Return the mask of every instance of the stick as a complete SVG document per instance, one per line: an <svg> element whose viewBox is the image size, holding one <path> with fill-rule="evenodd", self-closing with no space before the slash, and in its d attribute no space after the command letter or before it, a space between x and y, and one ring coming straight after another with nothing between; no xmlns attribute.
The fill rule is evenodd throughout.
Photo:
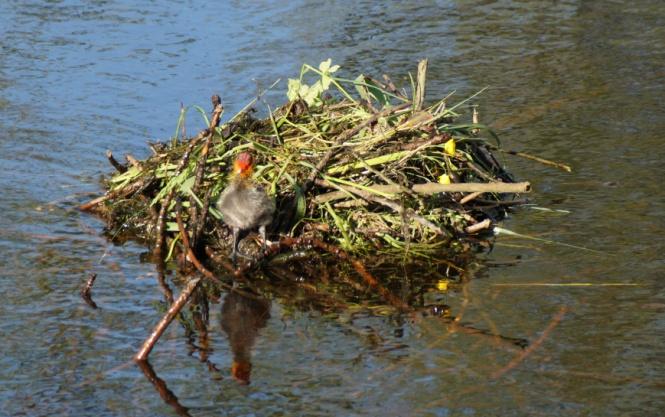
<svg viewBox="0 0 665 417"><path fill-rule="evenodd" d="M172 305L153 330L149 336L144 342L139 351L134 357L135 362L145 361L156 343L169 325L187 302L201 280L201 277L195 277L190 280Z"/></svg>
<svg viewBox="0 0 665 417"><path fill-rule="evenodd" d="M91 290L97 276L95 273L91 273L85 285L80 289L80 294L83 299L88 305L94 309L97 309L98 307L91 297Z"/></svg>
<svg viewBox="0 0 665 417"><path fill-rule="evenodd" d="M414 111L418 111L422 110L423 105L425 96L426 76L428 61L427 59L422 59L418 64L416 86L414 94L413 105Z"/></svg>
<svg viewBox="0 0 665 417"><path fill-rule="evenodd" d="M113 190L108 192L102 196L96 198L86 203L79 205L77 208L82 211L89 211L99 204L107 200L112 199L119 197L125 197L134 193L142 189L154 179L151 177L146 180L140 180L132 183L120 189Z"/></svg>
<svg viewBox="0 0 665 417"><path fill-rule="evenodd" d="M499 182L493 183L461 183L443 184L431 183L415 184L410 189L419 194L429 195L444 192L470 192L493 193L528 193L531 189L530 182L508 183ZM341 191L336 191L316 196L313 200L316 204L320 204L334 200L343 199L348 197L348 193ZM372 185L363 188L380 193L400 193L400 186L388 185Z"/></svg>
<svg viewBox="0 0 665 417"><path fill-rule="evenodd" d="M514 358L504 367L491 375L491 379L497 379L517 366L523 361L540 346L549 334L562 320L567 310L567 306L562 306L555 316L552 319L539 338L526 349Z"/></svg>
<svg viewBox="0 0 665 417"><path fill-rule="evenodd" d="M492 224L490 219L486 219L480 222L469 226L465 229L466 233L471 234L473 234L485 229L488 229L491 225Z"/></svg>
<svg viewBox="0 0 665 417"><path fill-rule="evenodd" d="M212 118L210 125L211 132L207 137L197 161L195 176L195 180L191 190L192 194L189 199L190 205L190 217L191 223L194 227L194 232L192 236L192 240L194 251L199 247L199 235L198 230L203 228L196 227L197 223L205 223L207 212L207 208L202 207L199 212L194 196L197 195L204 177L209 150L212 144L212 140L214 136L214 128L218 126L224 110L219 95L213 95L211 99L214 108Z"/></svg>
<svg viewBox="0 0 665 417"><path fill-rule="evenodd" d="M181 208L180 201L176 201L176 220L181 237L187 259L207 278L221 286L228 289L233 289L230 285L226 284L220 280L197 259L189 243L189 238L186 230L185 230L181 215Z"/></svg>
<svg viewBox="0 0 665 417"><path fill-rule="evenodd" d="M482 195L484 193L480 192L473 192L463 197L459 202L462 206L463 205L469 202Z"/></svg>
<svg viewBox="0 0 665 417"><path fill-rule="evenodd" d="M107 158L112 166L118 171L118 172L123 173L127 171L127 167L122 164L115 159L111 151L107 149L106 154Z"/></svg>
<svg viewBox="0 0 665 417"><path fill-rule="evenodd" d="M572 168L569 165L552 161L539 157L531 155L527 153L517 151L509 150L504 150L497 148L493 148L505 153L536 161L545 165L552 166L563 170L567 172L572 172Z"/></svg>

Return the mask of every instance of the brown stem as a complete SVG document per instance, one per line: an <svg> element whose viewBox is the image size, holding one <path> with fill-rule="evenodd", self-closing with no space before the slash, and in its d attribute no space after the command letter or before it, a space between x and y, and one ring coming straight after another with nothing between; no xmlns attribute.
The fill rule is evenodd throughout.
<svg viewBox="0 0 665 417"><path fill-rule="evenodd" d="M135 167L140 169L141 168L141 164L134 156L130 154L126 154L125 157L129 164L130 164Z"/></svg>
<svg viewBox="0 0 665 417"><path fill-rule="evenodd" d="M139 180L119 189L109 191L104 195L96 198L86 203L79 205L78 209L82 211L89 211L94 209L98 204L111 199L126 197L144 188L153 181L153 177L150 178Z"/></svg>
<svg viewBox="0 0 665 417"><path fill-rule="evenodd" d="M219 123L224 109L219 95L213 95L211 99L214 108L210 124L210 131L203 146L197 162L195 174L195 180L192 188L192 192L195 196L198 192L204 177L207 161L208 154L211 147L215 129ZM205 222L205 219L201 217L194 197L190 197L190 214L191 224L195 225L200 222ZM198 246L198 236L196 231L192 237L192 247L196 250Z"/></svg>
<svg viewBox="0 0 665 417"><path fill-rule="evenodd" d="M482 230L490 228L492 224L490 219L486 219L480 222L469 226L465 228L466 233L471 234L477 233L478 232Z"/></svg>
<svg viewBox="0 0 665 417"><path fill-rule="evenodd" d="M165 236L166 216L176 191L176 187L174 187L162 201L159 213L157 217L154 232L156 237L155 240L154 255L156 259L163 259L162 253L165 240ZM197 142L195 139L192 139L189 144L181 159L173 177L176 177L181 174L188 162L192 151Z"/></svg>
<svg viewBox="0 0 665 417"><path fill-rule="evenodd" d="M190 245L188 234L184 226L181 215L181 206L179 200L176 203L176 220L183 245L186 257L204 276L219 285L228 289L232 288L220 280L197 259Z"/></svg>
<svg viewBox="0 0 665 417"><path fill-rule="evenodd" d="M483 194L482 192L473 192L463 197L459 202L459 204L463 205L475 199Z"/></svg>
<svg viewBox="0 0 665 417"><path fill-rule="evenodd" d="M505 150L494 147L492 148L508 154L521 157L527 159L531 160L550 166L555 167L567 172L572 172L572 169L569 165L549 160L523 152L511 150Z"/></svg>

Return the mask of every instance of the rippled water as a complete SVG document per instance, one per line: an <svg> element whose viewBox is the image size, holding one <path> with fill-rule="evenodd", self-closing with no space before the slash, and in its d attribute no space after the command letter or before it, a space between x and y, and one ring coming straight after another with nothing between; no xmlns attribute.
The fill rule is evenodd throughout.
<svg viewBox="0 0 665 417"><path fill-rule="evenodd" d="M362 2L232 2L220 5L197 1L4 1L0 3L0 219L0 272L2 352L0 359L0 415L174 415L177 410L164 402L140 369L128 362L160 314L154 266L138 261L143 248L134 244L114 247L101 238L101 223L71 208L99 191L98 176L110 171L103 150L146 156L145 139L166 139L173 133L180 103L208 105L209 95L220 92L230 115L276 79L295 75L303 61L315 64L330 56L350 74L387 72L399 81L423 56L430 59L429 94L437 98L457 89L460 98L488 85L492 88L479 99L481 120L497 127L506 146L572 164L572 175L512 156L505 160L518 177L533 182L535 203L570 214L521 209L503 224L505 228L528 235L594 249L600 253L501 235L489 259L496 262L519 260L516 266L498 267L445 298L455 315L474 327L535 342L552 325L530 355L496 380L491 377L520 353L479 335L452 333L435 318L412 322L366 317L349 323L283 308L278 299L271 303L271 316L256 338L251 386L241 386L229 377L231 358L226 333L220 328L220 305L213 305L210 360L221 369L217 373L191 355L181 326L171 326L151 356L152 367L191 415L548 415L662 415L665 409L665 315L663 190L665 113L665 6L658 0L631 3L583 1ZM102 309L92 310L82 302L77 291L90 270L99 273L93 296ZM592 283L586 287L514 285ZM355 331L370 326L381 341ZM281 93L273 92L269 99L282 102ZM566 312L561 321L553 320L562 307ZM194 116L189 131L200 129ZM634 286L599 286L620 283Z"/></svg>

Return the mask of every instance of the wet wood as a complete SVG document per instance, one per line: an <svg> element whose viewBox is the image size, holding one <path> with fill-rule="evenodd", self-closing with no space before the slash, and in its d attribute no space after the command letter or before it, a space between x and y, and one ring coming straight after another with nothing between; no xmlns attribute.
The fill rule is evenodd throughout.
<svg viewBox="0 0 665 417"><path fill-rule="evenodd" d="M180 294L144 342L140 349L134 357L134 360L138 362L147 360L150 353L161 336L176 316L182 309L188 301L194 291L197 287L201 280L201 277L195 277L190 279Z"/></svg>

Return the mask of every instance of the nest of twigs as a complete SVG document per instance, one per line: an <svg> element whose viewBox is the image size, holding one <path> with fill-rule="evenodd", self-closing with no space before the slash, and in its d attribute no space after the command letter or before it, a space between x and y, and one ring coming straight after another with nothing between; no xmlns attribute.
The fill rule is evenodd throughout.
<svg viewBox="0 0 665 417"><path fill-rule="evenodd" d="M178 216L189 237L189 246L199 258L223 263L230 248L230 236L214 203L227 183L233 159L239 152L250 151L258 164L253 178L277 199L277 210L268 238L281 243L264 254L257 254L257 259L282 262L306 249L342 253L350 259L373 259L372 264L411 263L425 262L443 265L449 271L456 255L473 250L478 235L491 230L493 223L502 217L517 193L529 191L529 183L517 183L493 155L499 148L498 137L480 121L471 97L455 102L452 94L425 105L426 60L420 63L409 90L396 88L386 75L381 81L362 75L350 80L335 76L338 67L327 61L315 68L305 64L298 79L289 80L288 102L274 111L267 106L267 118L254 118L253 105L262 103L261 95L232 118L222 123L223 107L218 96L214 96L212 117L198 107L209 128L192 138L176 137L165 143L149 144L154 154L141 162L131 158L126 166L107 156L118 171L104 182L108 193L80 207L101 214L107 221L108 235L117 239L124 236L151 242L161 260L181 251L182 230L177 223ZM242 245L258 248L249 238ZM184 123L184 110L177 125Z"/></svg>

